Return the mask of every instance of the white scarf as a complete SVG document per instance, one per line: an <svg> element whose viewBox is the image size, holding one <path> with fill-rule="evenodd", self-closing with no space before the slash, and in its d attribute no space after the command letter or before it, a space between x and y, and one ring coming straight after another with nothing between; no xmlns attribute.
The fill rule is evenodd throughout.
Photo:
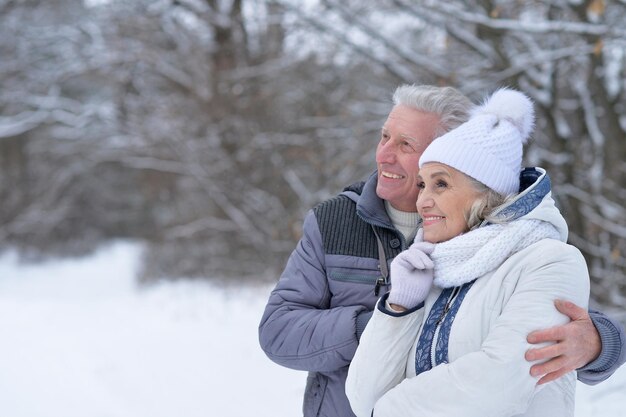
<svg viewBox="0 0 626 417"><path fill-rule="evenodd" d="M554 226L546 221L521 219L505 224L491 224L460 235L450 240L437 244L431 255L434 265L434 284L441 288L455 287L471 281L497 268L507 259L514 254L540 240L549 238L558 240L560 235Z"/></svg>

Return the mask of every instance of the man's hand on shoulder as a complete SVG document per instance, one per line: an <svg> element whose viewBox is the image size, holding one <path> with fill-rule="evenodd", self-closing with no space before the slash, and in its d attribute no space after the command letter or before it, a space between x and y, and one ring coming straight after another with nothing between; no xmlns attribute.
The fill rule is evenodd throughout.
<svg viewBox="0 0 626 417"><path fill-rule="evenodd" d="M527 341L532 344L551 342L549 346L530 349L526 352L525 358L529 361L543 361L542 363L533 365L529 373L534 376L542 376L537 384L543 384L557 379L569 372L581 368L594 360L599 356L602 347L600 336L587 311L568 301L556 300L555 305L558 311L568 316L572 320L564 325L532 332L527 336Z"/></svg>

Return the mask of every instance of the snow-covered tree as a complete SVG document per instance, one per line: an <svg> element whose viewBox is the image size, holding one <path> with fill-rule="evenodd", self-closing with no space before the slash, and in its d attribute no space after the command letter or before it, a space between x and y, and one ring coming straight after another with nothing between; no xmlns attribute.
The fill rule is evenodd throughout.
<svg viewBox="0 0 626 417"><path fill-rule="evenodd" d="M0 174L4 180L0 186L0 246L18 245L27 253L83 252L110 238L127 237L149 241L143 277L276 275L298 239L303 214L316 203L374 170L374 148L395 87L405 82L456 86L477 102L500 85L522 89L535 100L538 112L537 130L527 153L527 164L547 167L553 180L556 195L570 226L570 241L585 252L594 281L594 298L599 302L623 305L626 292L626 210L622 204L625 192L626 102L625 86L626 4L623 0L464 1L352 0L266 0L94 0L0 1Z"/></svg>
<svg viewBox="0 0 626 417"><path fill-rule="evenodd" d="M521 89L533 98L538 110L538 121L534 140L529 149L527 163L547 167L555 184L555 192L570 227L570 242L580 248L586 256L594 283L591 290L597 301L624 305L626 292L626 210L623 205L626 183L626 37L626 2L597 0L552 0L523 2L512 0L445 1L427 0L417 2L401 0L355 2L335 0L324 0L317 3L315 12L299 9L304 18L320 31L331 34L357 57L365 57L382 71L405 82L430 83L456 86L477 101L499 86L511 86Z"/></svg>

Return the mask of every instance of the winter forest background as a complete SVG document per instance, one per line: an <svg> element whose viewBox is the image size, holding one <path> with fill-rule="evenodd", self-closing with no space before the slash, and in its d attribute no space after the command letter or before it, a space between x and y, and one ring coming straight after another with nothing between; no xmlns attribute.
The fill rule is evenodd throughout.
<svg viewBox="0 0 626 417"><path fill-rule="evenodd" d="M379 130L391 106L391 93L400 83L421 83L456 86L477 102L500 85L520 88L536 101L538 125L525 163L546 167L552 175L556 197L570 226L570 242L580 248L589 262L594 302L613 310L626 304L626 41L626 0L590 0L517 1L293 0L0 0L0 249L17 248L24 259L36 261L56 257L86 255L111 239L130 238L147 243L137 278L143 283L165 278L275 280L298 239L303 216L309 208L372 171Z"/></svg>
<svg viewBox="0 0 626 417"><path fill-rule="evenodd" d="M626 0L412 0L0 0L0 335L0 415L14 417L265 416L298 416L306 376L271 363L257 346L256 329L268 293L300 235L302 218L312 206L374 170L374 150L396 86L405 82L456 86L476 102L501 85L521 89L536 101L538 127L527 151L526 164L547 167L553 180L555 196L570 226L570 241L586 255L592 279L592 303L626 322L626 63ZM576 417L621 416L626 398L626 366L607 382L594 387L579 386Z"/></svg>

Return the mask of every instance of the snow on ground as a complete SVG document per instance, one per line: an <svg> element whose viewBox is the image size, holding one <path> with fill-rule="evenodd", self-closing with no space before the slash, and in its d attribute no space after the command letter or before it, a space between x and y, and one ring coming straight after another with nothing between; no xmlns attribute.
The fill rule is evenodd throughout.
<svg viewBox="0 0 626 417"><path fill-rule="evenodd" d="M270 287L252 286L225 289L220 286L203 282L165 282L146 287L136 287L134 277L141 249L138 244L118 243L101 250L91 257L75 260L59 260L33 265L22 265L11 252L0 257L0 417L184 417L207 416L233 417L262 416L283 417L301 415L301 403L306 373L285 369L269 361L257 345L257 327ZM626 402L626 366L606 382L595 387L578 386L576 417L604 416L621 416Z"/></svg>
<svg viewBox="0 0 626 417"><path fill-rule="evenodd" d="M133 280L140 248L136 245L118 244L101 251L91 258L68 261L57 261L31 266L19 265L12 254L0 258L0 417L110 417L281 416L297 416L300 412L306 374L279 367L268 360L258 346L257 327L269 287L225 291L201 282L165 283L138 289Z"/></svg>

